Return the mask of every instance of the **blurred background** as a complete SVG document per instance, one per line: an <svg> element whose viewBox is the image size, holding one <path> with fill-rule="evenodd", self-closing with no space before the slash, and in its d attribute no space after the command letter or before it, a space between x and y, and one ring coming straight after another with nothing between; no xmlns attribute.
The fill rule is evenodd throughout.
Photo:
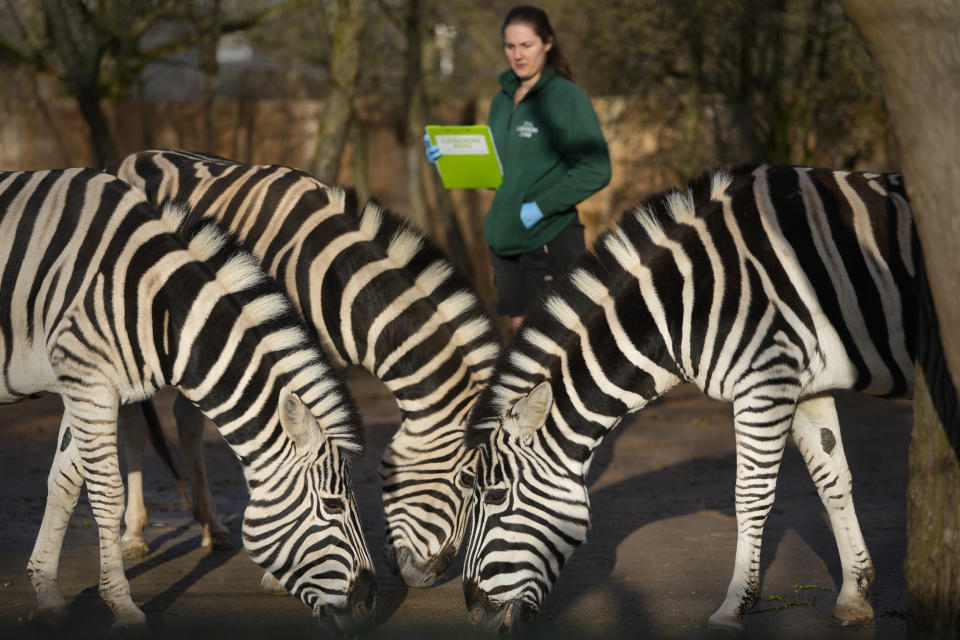
<svg viewBox="0 0 960 640"><path fill-rule="evenodd" d="M117 157L146 148L182 148L218 154L238 161L287 164L310 172L323 181L354 186L361 198L373 196L423 229L476 284L483 298L493 301L492 282L480 225L492 191L445 191L422 153L424 124L483 124L504 63L500 27L511 0L0 0L0 170L26 170L76 166L101 167ZM896 170L897 154L890 139L878 81L861 40L835 0L542 0L578 83L591 96L610 147L613 172L611 184L579 206L589 241L640 200L716 167L761 161L871 170Z"/></svg>

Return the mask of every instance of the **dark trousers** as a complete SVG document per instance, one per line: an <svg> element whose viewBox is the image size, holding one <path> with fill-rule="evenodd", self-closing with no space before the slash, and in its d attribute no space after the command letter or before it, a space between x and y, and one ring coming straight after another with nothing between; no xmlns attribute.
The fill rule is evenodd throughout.
<svg viewBox="0 0 960 640"><path fill-rule="evenodd" d="M554 282L568 272L571 267L585 250L584 227L575 217L569 226L565 228L550 242L530 252L513 256L500 256L490 249L490 258L494 274L494 282L498 297L497 308L498 313L509 316L523 316Z"/></svg>

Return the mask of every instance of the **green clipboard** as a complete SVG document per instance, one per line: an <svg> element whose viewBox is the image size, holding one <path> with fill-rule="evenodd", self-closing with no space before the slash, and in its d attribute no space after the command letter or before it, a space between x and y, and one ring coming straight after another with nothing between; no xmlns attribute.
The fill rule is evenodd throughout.
<svg viewBox="0 0 960 640"><path fill-rule="evenodd" d="M485 125L453 126L427 125L426 130L432 144L437 145L443 154L437 161L436 165L445 189L497 188L501 183L503 174L502 166L489 127Z"/></svg>

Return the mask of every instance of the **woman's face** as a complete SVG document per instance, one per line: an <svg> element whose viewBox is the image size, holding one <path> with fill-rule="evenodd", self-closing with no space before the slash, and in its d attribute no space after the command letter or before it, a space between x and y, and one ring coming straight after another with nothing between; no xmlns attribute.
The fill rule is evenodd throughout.
<svg viewBox="0 0 960 640"><path fill-rule="evenodd" d="M547 54L552 46L552 40L544 42L532 27L526 23L516 22L507 26L504 30L504 53L511 68L521 82L534 81L539 77L547 61Z"/></svg>

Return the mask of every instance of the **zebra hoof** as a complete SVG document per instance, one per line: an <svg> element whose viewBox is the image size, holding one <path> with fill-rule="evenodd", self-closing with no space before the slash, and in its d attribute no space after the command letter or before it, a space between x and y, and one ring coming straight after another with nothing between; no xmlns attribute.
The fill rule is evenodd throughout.
<svg viewBox="0 0 960 640"><path fill-rule="evenodd" d="M834 607L833 614L829 622L829 626L840 627L853 627L866 626L872 623L874 617L874 613L870 604L864 600L856 600L851 602L839 603Z"/></svg>
<svg viewBox="0 0 960 640"><path fill-rule="evenodd" d="M111 640L146 639L151 637L149 628L144 617L142 620L116 620L110 627L107 637Z"/></svg>
<svg viewBox="0 0 960 640"><path fill-rule="evenodd" d="M234 545L230 537L229 531L215 531L208 536L204 536L202 540L202 546L213 551L228 551L234 549Z"/></svg>
<svg viewBox="0 0 960 640"><path fill-rule="evenodd" d="M64 606L47 606L49 607L36 608L32 610L29 616L30 621L40 626L50 628L56 628L64 626L68 618L68 609Z"/></svg>
<svg viewBox="0 0 960 640"><path fill-rule="evenodd" d="M265 594L270 595L285 595L287 592L280 582L270 573L264 573L260 585L260 591Z"/></svg>
<svg viewBox="0 0 960 640"><path fill-rule="evenodd" d="M149 555L150 551L149 547L145 540L139 539L122 540L122 553L124 558L129 559L137 559L145 557Z"/></svg>
<svg viewBox="0 0 960 640"><path fill-rule="evenodd" d="M708 620L708 630L731 636L739 636L743 634L745 630L742 622L738 619L714 613Z"/></svg>

